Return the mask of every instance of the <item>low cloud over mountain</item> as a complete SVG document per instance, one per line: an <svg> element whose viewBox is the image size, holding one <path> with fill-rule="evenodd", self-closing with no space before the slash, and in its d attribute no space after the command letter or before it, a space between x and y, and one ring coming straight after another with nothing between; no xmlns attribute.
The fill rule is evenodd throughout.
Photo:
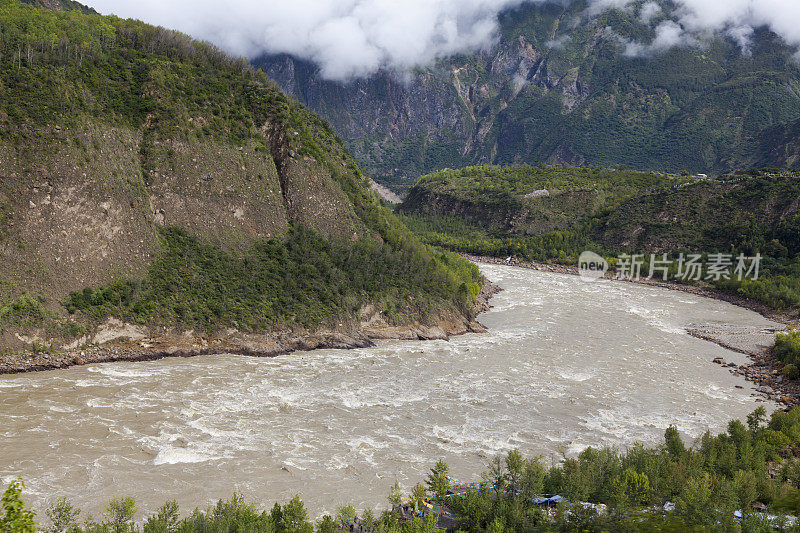
<svg viewBox="0 0 800 533"><path fill-rule="evenodd" d="M265 53L287 53L319 63L325 78L342 80L368 75L382 68L406 70L455 53L472 52L491 47L497 40L497 14L504 9L535 0L378 0L295 0L288 2L249 0L232 0L223 7L215 0L141 0L134 2L119 0L92 0L90 4L101 12L136 18L183 31L212 42L233 53L253 57ZM744 54L748 53L749 37L755 27L768 26L791 44L800 45L800 3L796 0L675 0L676 9L666 9L664 4L651 0L591 0L586 16L594 16L607 9L625 9L637 13L640 20L656 28L656 38L651 42L624 42L627 56L655 54L675 46L698 44L715 32L723 32L740 44Z"/></svg>

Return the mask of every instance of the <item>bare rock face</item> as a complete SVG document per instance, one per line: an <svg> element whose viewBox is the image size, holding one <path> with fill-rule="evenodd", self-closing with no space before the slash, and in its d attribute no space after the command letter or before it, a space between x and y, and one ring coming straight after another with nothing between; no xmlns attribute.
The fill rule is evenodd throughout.
<svg viewBox="0 0 800 533"><path fill-rule="evenodd" d="M97 123L88 123L76 128L60 127L44 133L35 148L0 141L0 168L5 176L0 186L0 216L5 221L0 236L0 279L23 290L61 301L69 292L89 286L100 286L116 278L134 279L140 276L158 252L157 227L176 226L224 248L233 249L286 233L289 222L301 223L329 237L360 238L366 231L345 194L328 170L309 157L290 158L288 150L265 154L254 146L239 147L216 141L192 137L159 139L144 146L140 131ZM30 171L31 149L48 157L36 156L37 169ZM75 138L86 148L77 150Z"/></svg>

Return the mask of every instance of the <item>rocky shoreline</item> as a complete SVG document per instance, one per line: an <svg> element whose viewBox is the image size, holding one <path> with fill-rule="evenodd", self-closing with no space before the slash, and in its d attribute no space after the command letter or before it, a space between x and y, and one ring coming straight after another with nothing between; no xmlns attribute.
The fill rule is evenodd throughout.
<svg viewBox="0 0 800 533"><path fill-rule="evenodd" d="M800 405L800 380L791 381L781 375L782 362L778 361L773 352L775 333L799 325L797 312L783 313L774 311L763 304L734 295L723 293L712 288L664 281L641 279L627 282L660 287L727 302L756 312L768 319L782 324L783 328L738 328L726 325L696 325L687 329L687 333L693 336L716 344L728 349L748 356L753 363L737 365L716 357L712 362L728 367L732 374L744 377L748 381L754 384L754 396L758 396L757 401L770 400L787 409ZM521 261L513 258L508 262L501 258L461 254L473 262L512 266L547 272L578 275L578 267Z"/></svg>
<svg viewBox="0 0 800 533"><path fill-rule="evenodd" d="M260 357L274 357L301 351L320 349L353 349L373 346L375 340L435 340L468 333L481 333L487 330L476 320L446 312L432 325L416 323L400 326L388 324L376 310L368 306L358 321L340 325L334 329L322 329L314 331L290 331L266 334L246 333L231 329L209 334L192 331L171 331L155 328L143 328L111 320L97 335L109 341L86 347L43 353L21 353L0 355L0 374L8 374L50 370L94 363L128 361L150 361L168 357L189 357L205 355L230 354ZM487 279L470 313L474 317L490 308L489 300L501 289Z"/></svg>

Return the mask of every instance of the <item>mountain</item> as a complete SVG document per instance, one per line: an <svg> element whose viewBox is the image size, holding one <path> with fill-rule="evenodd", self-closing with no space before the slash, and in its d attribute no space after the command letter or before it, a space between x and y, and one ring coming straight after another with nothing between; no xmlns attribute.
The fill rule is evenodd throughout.
<svg viewBox="0 0 800 533"><path fill-rule="evenodd" d="M653 43L655 25L667 19L663 13L645 25L634 11L610 10L588 20L585 15L586 2L528 4L500 13L500 41L488 51L446 58L432 66L401 75L384 72L343 83L324 80L315 65L286 55L261 57L252 63L263 68L281 87L327 119L357 159L376 180L406 190L421 173L476 164L550 164L618 166L669 172L722 173L744 167L796 165L796 156L787 157L785 144L800 119L800 66L792 56L796 51L764 27L756 30L746 52L729 37L718 33L704 47L678 46L657 54L636 53L630 42Z"/></svg>
<svg viewBox="0 0 800 533"><path fill-rule="evenodd" d="M328 331L316 343L348 344L404 326L404 335L440 335L468 327L481 278L473 265L421 245L370 190L370 183L324 121L287 96L260 72L212 47L181 34L135 21L82 12L44 9L9 0L0 0L0 333L0 350L87 345L122 336L149 337L161 332L191 331L204 350L280 351L274 339L224 344L230 335Z"/></svg>

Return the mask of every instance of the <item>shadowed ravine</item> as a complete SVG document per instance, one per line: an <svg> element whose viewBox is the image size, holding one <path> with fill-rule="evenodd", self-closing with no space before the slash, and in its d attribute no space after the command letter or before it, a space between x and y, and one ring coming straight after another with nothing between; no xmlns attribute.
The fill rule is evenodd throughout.
<svg viewBox="0 0 800 533"><path fill-rule="evenodd" d="M742 418L757 406L750 384L710 361L718 355L739 363L745 357L687 334L684 328L697 323L774 326L759 314L722 302L657 288L611 282L587 283L578 277L484 264L482 271L505 290L493 298L494 309L479 318L490 332L455 337L449 341L382 341L377 347L352 350L323 350L269 359L234 356L206 356L135 363L109 363L22 375L0 376L0 468L3 484L20 475L26 480L32 504L40 509L64 495L95 515L109 498L127 494L135 496L141 511L149 511L173 497L187 510L238 491L263 507L300 493L313 514L335 510L336 505L381 506L396 476L406 487L416 482L438 458L445 458L458 479L475 479L493 454L513 448L556 460L562 453L573 454L590 445L657 444L671 422L692 439L708 429L719 432L731 418Z"/></svg>

